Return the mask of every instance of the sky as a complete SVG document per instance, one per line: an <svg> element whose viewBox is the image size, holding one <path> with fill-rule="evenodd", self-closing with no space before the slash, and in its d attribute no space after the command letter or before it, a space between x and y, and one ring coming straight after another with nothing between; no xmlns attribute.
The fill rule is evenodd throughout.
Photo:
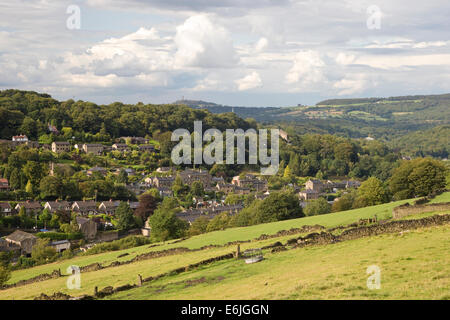
<svg viewBox="0 0 450 320"><path fill-rule="evenodd" d="M450 93L450 2L446 0L415 1L397 0L342 0L338 1L316 0L297 1L293 0L127 0L0 0L0 89L14 88L48 93L59 100L74 99L106 104L118 101L129 103L170 103L183 98L209 101L225 105L246 106L294 106L298 104L313 104L328 98L382 97L406 95Z"/></svg>

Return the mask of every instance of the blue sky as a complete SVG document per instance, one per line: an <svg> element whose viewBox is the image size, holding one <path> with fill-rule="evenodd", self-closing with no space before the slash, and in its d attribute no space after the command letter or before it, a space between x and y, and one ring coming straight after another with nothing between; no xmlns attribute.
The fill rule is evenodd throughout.
<svg viewBox="0 0 450 320"><path fill-rule="evenodd" d="M0 0L0 88L15 88L45 92L61 100L72 98L104 103L119 102L169 103L181 98L206 100L222 104L248 106L290 106L300 104L313 104L326 98L338 98L449 93L450 89L450 4L446 1L356 1L230 0L218 1L196 0L187 1L175 0L22 0L10 1ZM79 17L67 12L69 5L79 9ZM68 28L67 20L80 22L80 28Z"/></svg>

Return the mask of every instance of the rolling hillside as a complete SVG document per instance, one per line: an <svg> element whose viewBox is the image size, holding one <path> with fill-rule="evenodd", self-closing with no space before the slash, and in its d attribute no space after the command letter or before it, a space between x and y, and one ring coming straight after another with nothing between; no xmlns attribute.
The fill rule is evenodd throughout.
<svg viewBox="0 0 450 320"><path fill-rule="evenodd" d="M50 295L58 291L73 296L92 295L96 286L100 289L110 286L115 288L136 282L138 273L144 278L159 278L142 287L124 291L111 298L146 298L191 298L195 296L189 290L180 290L179 286L190 288L186 283L197 284L205 290L196 290L198 298L207 298L209 290L223 290L223 294L216 293L216 298L306 298L296 291L297 286L307 288L311 297L333 298L335 282L345 284L340 286L339 293L346 292L352 297L364 297L368 293L361 281L366 277L364 268L367 264L380 263L394 273L409 272L409 268L418 268L439 280L439 285L432 281L426 293L429 298L446 298L441 283L448 284L444 267L449 264L442 252L449 248L448 225L416 230L407 235L408 242L400 241L397 235L393 234L342 242L343 243L286 251L272 256L270 249L265 250L266 261L248 267L241 261L227 258L223 261L213 262L216 257L226 256L236 250L236 243L240 243L242 250L269 246L276 242L285 243L294 236L304 236L317 229L297 229L290 232L280 231L307 226L321 225L326 228L348 225L361 219L373 218L376 214L379 220L391 218L393 207L409 201L402 201L372 207L342 212L214 232L193 237L185 240L162 243L152 246L147 245L124 250L92 255L80 256L67 260L13 272L10 284L59 269L63 276L21 286L0 290L0 299L32 299L43 293ZM86 269L81 274L81 289L68 290L66 284L68 278L66 270L72 264ZM376 298L388 298L401 297L400 292L393 289ZM187 265L202 265L204 261L212 261L191 271L179 273L172 270L184 270ZM262 287L253 294L244 288L253 282ZM423 260L428 253L437 264L433 266ZM299 278L295 287L288 280L288 275ZM324 279L332 280L331 285L321 284L329 289L318 288ZM411 285L425 281L423 272ZM446 201L449 194L444 194L434 201ZM238 288L232 295L232 286ZM391 252L387 248L400 248ZM265 282L272 283L267 288ZM371 251L375 256L369 258ZM349 256L355 257L347 262ZM401 275L399 279L410 275ZM318 271L327 269L325 273ZM160 290L161 286L168 289Z"/></svg>

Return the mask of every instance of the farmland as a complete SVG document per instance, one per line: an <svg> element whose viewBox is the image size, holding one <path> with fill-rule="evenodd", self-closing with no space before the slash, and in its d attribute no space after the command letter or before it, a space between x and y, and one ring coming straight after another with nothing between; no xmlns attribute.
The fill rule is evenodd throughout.
<svg viewBox="0 0 450 320"><path fill-rule="evenodd" d="M265 261L254 265L247 265L236 259L221 261L173 276L165 276L141 287L118 293L108 298L116 299L206 299L212 294L219 299L301 299L366 298L389 299L425 298L436 299L447 298L445 289L449 284L448 272L449 258L445 253L450 248L449 225L420 229L401 234L386 234L328 245L315 246L276 253L265 250ZM393 208L408 201L401 201L361 209L240 228L235 228L203 234L181 241L162 243L151 247L147 245L124 250L92 255L85 255L54 263L23 270L14 271L9 284L58 269L62 271L63 277L11 288L0 291L0 299L32 299L42 293L51 294L60 292L74 296L87 294L92 295L95 287L102 288L109 286L116 287L136 282L138 273L145 278L170 273L172 270L235 251L237 245L228 242L252 240L264 234L272 235L280 231L310 225L321 225L327 228L350 224L361 219L373 218L375 214L379 220L391 218ZM94 271L81 273L81 289L69 290L66 285L67 278L66 269L71 265L84 266L94 263L100 263L105 266L115 261L124 262L144 253L166 250L173 248L185 248L183 252L147 259ZM369 292L365 286L365 267L378 264L383 271L383 289ZM241 243L241 249L264 247L277 241L284 243L293 236L282 235L278 237ZM435 201L446 202L449 192L440 196ZM421 290L407 290L421 283ZM206 248L198 249L208 245L217 245Z"/></svg>

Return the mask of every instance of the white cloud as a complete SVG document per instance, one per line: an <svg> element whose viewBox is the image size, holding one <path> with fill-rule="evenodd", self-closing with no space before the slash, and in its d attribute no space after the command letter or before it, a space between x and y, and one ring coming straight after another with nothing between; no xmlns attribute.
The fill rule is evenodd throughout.
<svg viewBox="0 0 450 320"><path fill-rule="evenodd" d="M255 44L255 48L256 52L261 52L265 50L268 46L268 42L267 38L263 37L258 40L259 41Z"/></svg>
<svg viewBox="0 0 450 320"><path fill-rule="evenodd" d="M242 78L235 81L238 86L238 91L243 91L253 89L260 87L262 87L262 81L259 74L256 72L252 72L252 73Z"/></svg>
<svg viewBox="0 0 450 320"><path fill-rule="evenodd" d="M370 55L362 56L355 61L355 64L365 65L374 68L389 70L390 69L409 67L434 66L450 66L450 54L428 54L426 55L400 55L396 56L386 55Z"/></svg>
<svg viewBox="0 0 450 320"><path fill-rule="evenodd" d="M197 15L189 18L182 25L178 26L174 40L177 47L177 51L175 55L175 64L178 68L189 67L201 67L205 68L224 67L229 67L234 65L237 61L231 37L227 30L224 27L214 24L207 15Z"/></svg>
<svg viewBox="0 0 450 320"><path fill-rule="evenodd" d="M355 55L351 54L347 54L342 52L335 57L336 64L337 63L341 65L347 65L352 64L355 60L356 59Z"/></svg>
<svg viewBox="0 0 450 320"><path fill-rule="evenodd" d="M318 52L310 50L302 51L297 53L294 59L292 68L291 68L286 76L286 83L292 83L311 84L320 82L325 80L324 71L323 69L325 65Z"/></svg>
<svg viewBox="0 0 450 320"><path fill-rule="evenodd" d="M338 95L350 95L363 92L367 87L369 85L369 81L367 80L365 75L359 74L355 74L344 78L337 82L333 85L333 88L338 89Z"/></svg>

